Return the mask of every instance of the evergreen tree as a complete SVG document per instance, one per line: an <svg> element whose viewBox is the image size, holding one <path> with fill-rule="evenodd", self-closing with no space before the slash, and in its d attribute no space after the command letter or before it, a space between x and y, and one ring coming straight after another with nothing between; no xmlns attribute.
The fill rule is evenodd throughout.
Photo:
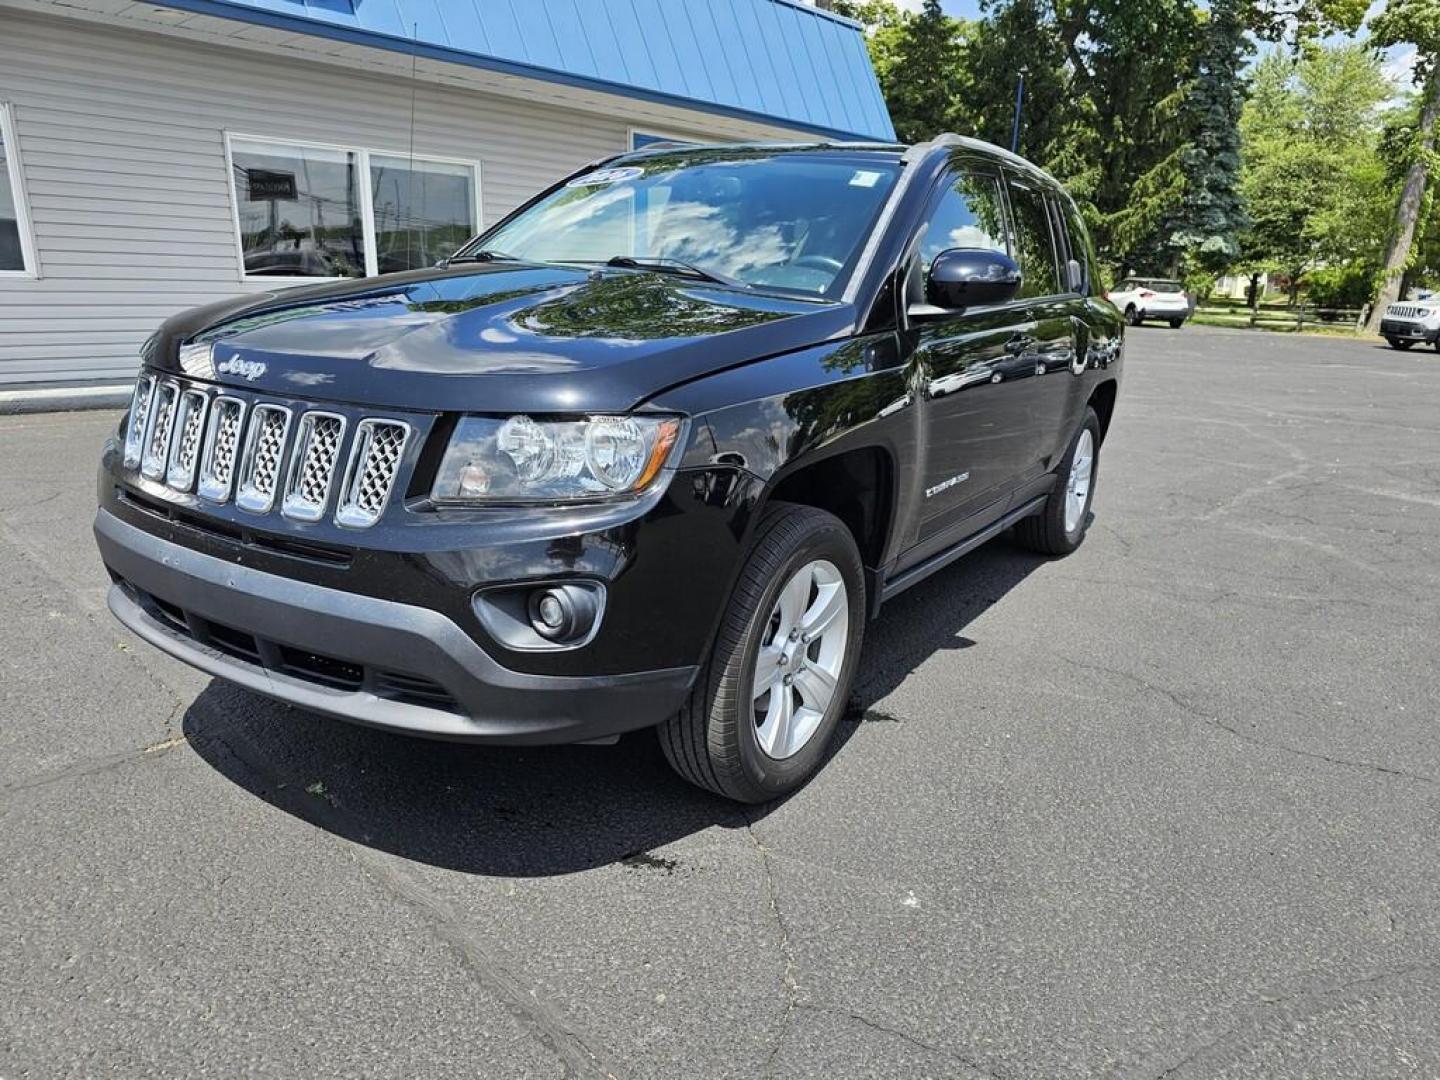
<svg viewBox="0 0 1440 1080"><path fill-rule="evenodd" d="M1180 154L1180 166L1184 179L1184 191L1178 206L1168 215L1161 234L1161 251L1170 273L1179 273L1182 259L1215 274L1227 268L1241 252L1239 238L1247 223L1240 191L1241 143L1239 123L1244 101L1243 69L1252 50L1243 17L1244 0L1211 0L1208 23L1201 29L1196 75L1181 108L1181 126L1188 144Z"/></svg>

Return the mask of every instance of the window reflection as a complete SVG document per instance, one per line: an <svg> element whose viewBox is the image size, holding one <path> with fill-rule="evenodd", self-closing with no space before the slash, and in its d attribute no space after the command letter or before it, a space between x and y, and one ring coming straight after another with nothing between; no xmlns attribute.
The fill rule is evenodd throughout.
<svg viewBox="0 0 1440 1080"><path fill-rule="evenodd" d="M370 176L378 272L383 273L427 267L452 254L476 232L473 170L467 165L432 162L370 154Z"/></svg>
<svg viewBox="0 0 1440 1080"><path fill-rule="evenodd" d="M278 145L236 140L232 144L232 159L244 266L246 275L320 277L363 276L365 265L356 156L352 151Z"/></svg>
<svg viewBox="0 0 1440 1080"><path fill-rule="evenodd" d="M981 248L1006 253L998 188L994 178L978 175L962 174L956 176L941 196L921 243L922 274L928 271L935 257L943 251L955 248Z"/></svg>
<svg viewBox="0 0 1440 1080"><path fill-rule="evenodd" d="M813 295L827 295L837 288L892 187L898 170L894 161L871 155L789 154L728 148L664 153L610 165L574 179L484 238L483 246L534 261L604 262L618 256L676 261L750 285Z"/></svg>

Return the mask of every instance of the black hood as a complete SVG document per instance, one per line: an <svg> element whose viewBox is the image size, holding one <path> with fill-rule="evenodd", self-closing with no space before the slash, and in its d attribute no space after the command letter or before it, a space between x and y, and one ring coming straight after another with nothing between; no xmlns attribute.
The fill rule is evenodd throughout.
<svg viewBox="0 0 1440 1080"><path fill-rule="evenodd" d="M169 319L150 344L149 362L197 378L282 395L402 408L483 412L613 412L627 410L660 391L714 371L817 343L851 331L853 306L759 295L658 273L502 263L431 269L365 280L265 293L198 308Z"/></svg>

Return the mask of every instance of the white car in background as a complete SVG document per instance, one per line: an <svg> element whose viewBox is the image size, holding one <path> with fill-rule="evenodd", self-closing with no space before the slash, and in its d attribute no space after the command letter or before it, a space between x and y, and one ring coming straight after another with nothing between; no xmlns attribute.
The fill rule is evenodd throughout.
<svg viewBox="0 0 1440 1080"><path fill-rule="evenodd" d="M1428 343L1440 350L1440 298L1427 295L1424 299L1397 302L1388 305L1381 323L1381 334L1392 348L1403 350L1408 349L1417 343Z"/></svg>
<svg viewBox="0 0 1440 1080"><path fill-rule="evenodd" d="M1191 314L1191 303L1182 283L1170 279L1129 277L1107 293L1107 297L1123 314L1127 323L1132 326L1139 325L1147 319L1168 322L1172 328L1179 328Z"/></svg>

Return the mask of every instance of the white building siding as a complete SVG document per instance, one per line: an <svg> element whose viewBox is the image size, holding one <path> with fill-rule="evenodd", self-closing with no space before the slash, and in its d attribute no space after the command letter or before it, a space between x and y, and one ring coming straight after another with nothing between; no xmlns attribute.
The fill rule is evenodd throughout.
<svg viewBox="0 0 1440 1080"><path fill-rule="evenodd" d="M179 310L243 292L275 288L275 283L242 281L225 155L224 132L409 153L412 85L415 96L414 153L480 163L483 224L492 222L553 179L596 157L626 149L629 126L653 126L620 112L606 116L307 61L203 45L169 37L26 14L0 6L0 102L9 102L35 238L38 278L0 278L0 383L120 378L133 372L140 343L166 317ZM705 133L706 117L697 112L693 131Z"/></svg>

